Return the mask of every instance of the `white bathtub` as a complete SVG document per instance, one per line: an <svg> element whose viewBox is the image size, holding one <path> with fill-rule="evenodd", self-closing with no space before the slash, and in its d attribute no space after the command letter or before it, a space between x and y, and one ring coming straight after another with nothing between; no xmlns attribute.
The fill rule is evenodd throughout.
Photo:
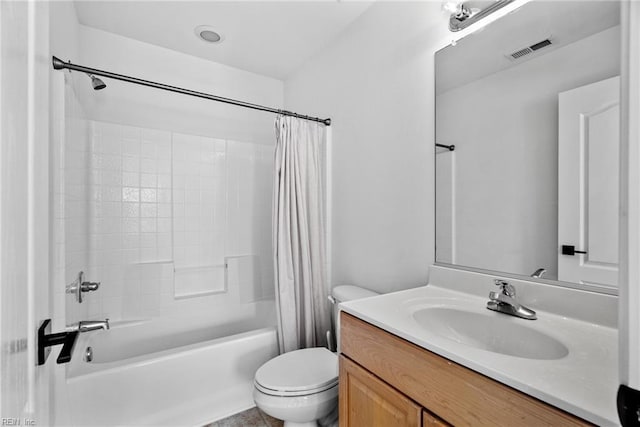
<svg viewBox="0 0 640 427"><path fill-rule="evenodd" d="M81 334L67 372L67 392L71 410L71 420L75 426L135 426L139 425L200 426L248 408L254 405L252 398L253 380L255 372L263 363L277 355L277 341L275 327L263 327L272 323L260 318L231 322L223 326L203 328L196 318L192 324L177 324L168 320L122 322L113 326L109 331L98 331ZM84 354L88 346L92 347L94 360L90 363L84 362Z"/></svg>

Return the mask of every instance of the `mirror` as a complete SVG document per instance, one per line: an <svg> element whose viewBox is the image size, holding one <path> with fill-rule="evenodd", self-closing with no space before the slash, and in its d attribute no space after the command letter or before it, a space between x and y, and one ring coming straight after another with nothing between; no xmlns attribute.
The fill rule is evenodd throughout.
<svg viewBox="0 0 640 427"><path fill-rule="evenodd" d="M436 263L515 276L524 276L568 286L613 294L617 293L618 225L620 10L618 1L533 1L436 53Z"/></svg>

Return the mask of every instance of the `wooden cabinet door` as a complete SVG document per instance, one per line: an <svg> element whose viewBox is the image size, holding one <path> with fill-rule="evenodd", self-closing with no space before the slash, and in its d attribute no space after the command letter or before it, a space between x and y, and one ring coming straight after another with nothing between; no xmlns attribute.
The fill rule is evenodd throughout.
<svg viewBox="0 0 640 427"><path fill-rule="evenodd" d="M340 376L339 395L340 427L421 427L422 408L387 384L345 357L340 355Z"/></svg>
<svg viewBox="0 0 640 427"><path fill-rule="evenodd" d="M446 427L450 426L450 425L426 410L423 410L422 415L422 427Z"/></svg>

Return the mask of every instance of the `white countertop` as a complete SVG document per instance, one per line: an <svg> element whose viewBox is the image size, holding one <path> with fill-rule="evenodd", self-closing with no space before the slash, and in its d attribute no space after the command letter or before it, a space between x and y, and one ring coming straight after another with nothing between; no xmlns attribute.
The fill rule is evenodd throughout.
<svg viewBox="0 0 640 427"><path fill-rule="evenodd" d="M355 316L417 345L593 423L604 426L619 425L616 407L616 396L618 385L617 359L618 339L617 329L538 310L538 321L526 320L490 311L485 308L488 299L432 285L349 302L341 304L341 309ZM569 350L568 356L555 360L538 360L509 356L480 349L460 343L432 332L422 326L411 316L415 311L429 307L438 307L443 305L461 307L468 311L504 317L504 321L514 322L539 331L562 342Z"/></svg>

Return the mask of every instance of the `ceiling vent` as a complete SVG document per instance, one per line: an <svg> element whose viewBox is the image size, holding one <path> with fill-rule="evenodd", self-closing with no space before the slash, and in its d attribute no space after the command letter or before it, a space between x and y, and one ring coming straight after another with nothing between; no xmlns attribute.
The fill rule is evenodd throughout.
<svg viewBox="0 0 640 427"><path fill-rule="evenodd" d="M506 55L511 61L517 60L534 52L548 46L552 44L551 40L548 38L530 46L523 48L511 53Z"/></svg>

